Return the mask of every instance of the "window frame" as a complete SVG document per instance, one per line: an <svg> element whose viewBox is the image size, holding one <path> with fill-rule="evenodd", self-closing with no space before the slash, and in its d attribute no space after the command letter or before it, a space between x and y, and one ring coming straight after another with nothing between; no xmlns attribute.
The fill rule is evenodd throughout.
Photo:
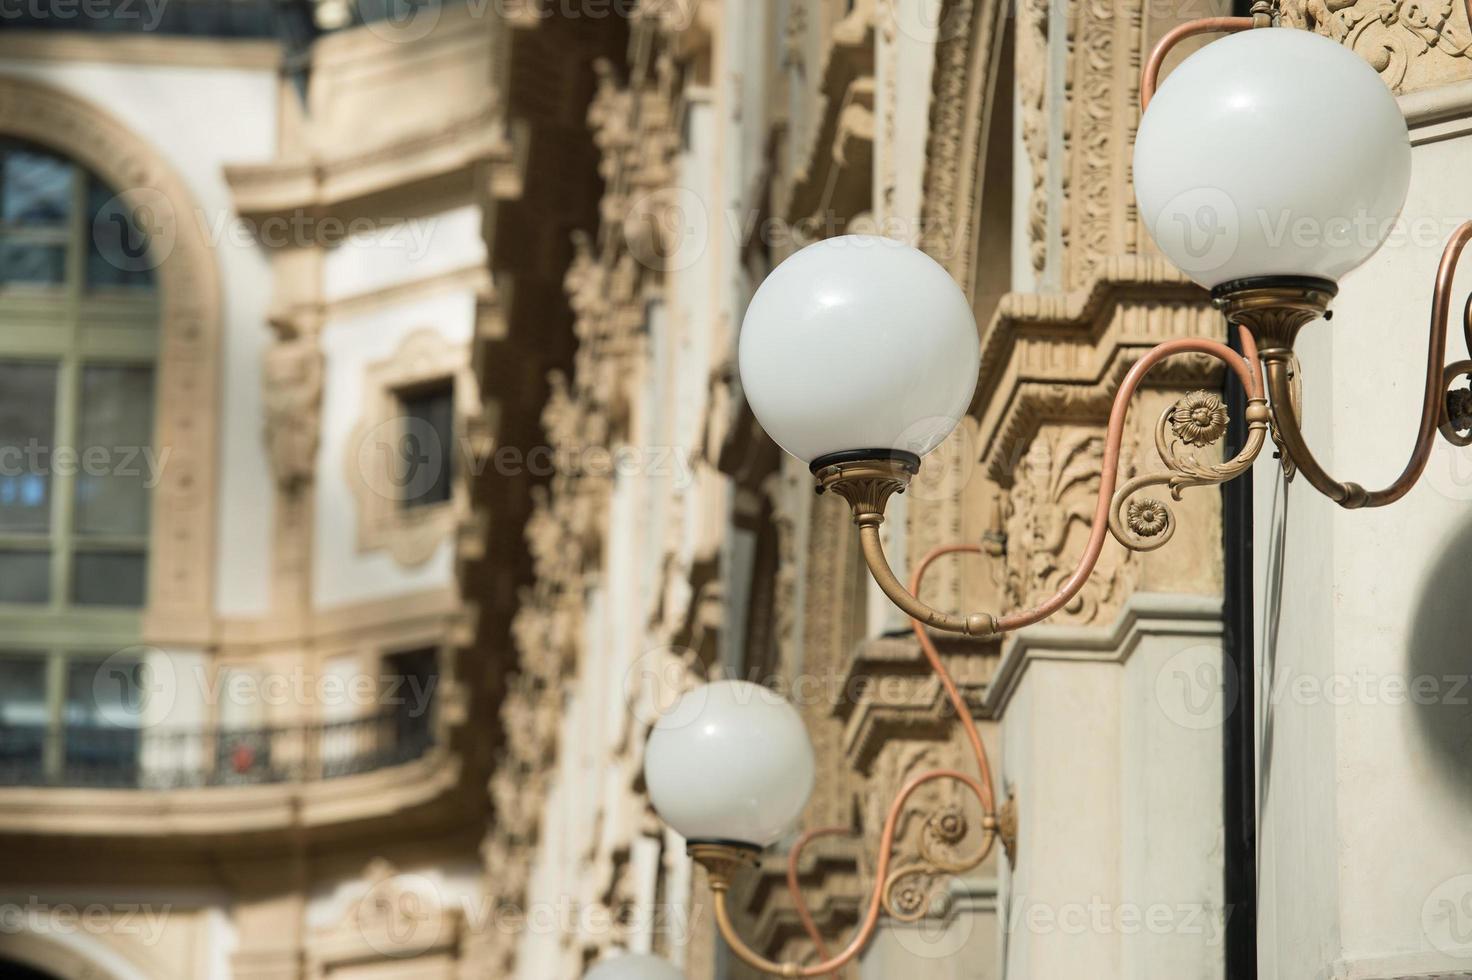
<svg viewBox="0 0 1472 980"><path fill-rule="evenodd" d="M412 567L426 563L470 514L466 456L471 423L479 403L478 386L469 364L469 343L452 340L434 328L420 328L407 334L391 357L370 364L365 372L361 415L349 438L343 461L346 479L356 503L357 550L362 553L386 549L401 566ZM405 508L390 466L403 426L401 393L447 381L451 382L453 397L450 497L446 502Z"/></svg>
<svg viewBox="0 0 1472 980"><path fill-rule="evenodd" d="M112 183L68 151L0 131L0 154L20 144L66 161L72 169L63 281L59 283L0 283L0 361L55 365L53 427L48 465L49 521L45 532L0 531L0 551L40 552L49 556L48 598L38 603L0 602L0 658L42 660L47 722L40 765L48 781L62 778L66 772L67 680L71 665L79 661L104 661L140 644L148 595L146 584L138 606L84 604L75 602L77 554L115 551L142 552L146 570L151 564L155 526L152 487L145 503L150 518L141 534L77 535L79 465L58 465L57 450L67 449L81 463L82 379L87 367L147 367L151 375L149 448L160 445L160 378L164 328L162 287L156 274L149 286L88 286L91 217L89 191L93 182L111 191Z"/></svg>

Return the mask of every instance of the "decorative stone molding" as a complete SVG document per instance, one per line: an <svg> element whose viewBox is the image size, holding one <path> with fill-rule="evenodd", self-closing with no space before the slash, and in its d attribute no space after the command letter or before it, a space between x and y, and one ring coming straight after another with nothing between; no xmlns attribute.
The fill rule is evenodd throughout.
<svg viewBox="0 0 1472 980"><path fill-rule="evenodd" d="M1048 166L1050 133L1048 117L1050 12L1047 0L1022 0L1018 8L1015 75L1021 114L1022 143L1027 154L1030 173L1027 214L1028 253L1034 275L1042 276L1048 265L1049 195Z"/></svg>
<svg viewBox="0 0 1472 980"><path fill-rule="evenodd" d="M1105 420L1117 383L1139 351L1170 339L1192 336L1220 337L1225 330L1220 316L1208 306L1204 293L1159 259L1120 257L1104 264L1095 277L1080 290L1057 294L1009 294L1003 298L993 319L982 329L982 366L975 403L980 405L979 455L991 478L1006 486L1008 469L1025 453L1025 442L1041 417L1092 415ZM1204 359L1177 357L1152 374L1152 382L1208 388L1217 371Z"/></svg>
<svg viewBox="0 0 1472 980"><path fill-rule="evenodd" d="M565 362L546 371L540 434L553 458L578 458L591 447L614 448L629 438L631 370L643 355L647 306L660 297L677 242L666 237L681 191L673 186L685 69L675 51L700 52L699 33L709 10L689 22L665 19L655 8L635 16L629 64L621 68L610 55L590 59L595 92L585 118L602 183L597 232L573 232L570 261L558 271L576 345ZM600 576L613 474L593 468L558 468L543 485L534 486L521 538L530 557L530 577L507 612L515 658L499 711L504 740L488 787L496 815L482 848L489 890L497 902L520 906L526 903L531 856L537 849L548 793L556 771L566 683L581 669L585 592ZM605 904L619 897L633 839L597 842L580 869L588 895ZM515 332L520 284L497 271L498 293L511 298L490 310L478 343L477 364L487 366L493 345L504 345ZM477 936L474 976L513 976L518 936ZM626 732L627 741L611 747L637 807L645 806L635 789L643 729ZM570 64L549 23L518 33L516 44L550 44L545 56ZM585 952L576 936L560 936L567 961L581 961ZM639 832L640 816L621 813L609 818L624 833ZM528 76L526 99L544 105L544 78ZM539 318L524 342L546 347L546 324ZM564 195L567 182L557 181L547 192ZM516 112L520 96L513 86L510 110ZM554 152L564 153L565 129ZM557 26L576 31L580 25L568 22Z"/></svg>
<svg viewBox="0 0 1472 980"><path fill-rule="evenodd" d="M1144 32L1146 15L1143 0L1072 0L1064 29L1067 54L1061 137L1063 158L1057 162L1059 206L1057 228L1063 250L1065 288L1077 288L1090 282L1105 262L1139 250L1138 218L1130 183L1130 160L1139 113L1137 99L1140 64L1149 43Z"/></svg>
<svg viewBox="0 0 1472 980"><path fill-rule="evenodd" d="M1140 591L1129 597L1114 617L1095 626L1043 624L1013 635L1005 641L995 676L985 696L983 708L991 717L999 717L1019 687L1023 674L1033 662L1061 659L1125 663L1133 654L1143 637L1157 635L1221 637L1221 597Z"/></svg>
<svg viewBox="0 0 1472 980"><path fill-rule="evenodd" d="M1055 593L1074 569L1095 510L1102 467L1104 436L1099 427L1050 425L1038 431L1014 471L1004 509L1006 548L1004 556L1005 594L1010 608L1031 608ZM1118 606L1133 590L1138 576L1138 554L1111 548L1101 559L1089 581L1054 619L1072 622L1091 622ZM1138 450L1130 444L1120 454L1126 462L1135 458ZM1134 474L1131 466L1121 469L1121 479ZM1126 438L1134 444L1132 429Z"/></svg>
<svg viewBox="0 0 1472 980"><path fill-rule="evenodd" d="M793 222L817 217L825 228L830 220L840 223L872 207L875 82L875 42L876 0L861 0L836 19L837 5L821 3L819 17L799 10L812 0L793 3L787 26L789 51L801 53L789 69L790 77L806 78L814 68L816 85L810 81L799 89L800 112L790 129L792 165L774 174L773 211Z"/></svg>
<svg viewBox="0 0 1472 980"><path fill-rule="evenodd" d="M469 513L464 447L467 421L479 415L480 406L477 382L469 367L469 351L464 345L451 342L436 330L425 328L409 334L390 358L370 365L363 380L364 403L360 419L350 436L344 460L345 477L357 504L357 543L360 551L387 549L400 564L414 565L426 562ZM401 504L402 481L422 462L405 454L418 453L417 440L426 434L405 431L399 395L405 390L443 379L452 380L455 412L454 446L441 447L441 458L456 469L449 502L409 508ZM410 468L407 474L397 472L405 462Z"/></svg>
<svg viewBox="0 0 1472 980"><path fill-rule="evenodd" d="M505 18L468 6L449 5L419 12L403 33L360 30L335 32L322 37L314 47L307 111L314 124L300 135L289 131L278 158L270 162L232 165L224 169L240 213L253 216L336 208L379 194L401 195L410 187L429 192L452 181L469 190L479 167L491 172L514 167L518 149L506 124L504 99L508 34L515 29ZM471 94L470 98L428 99L422 95L436 83L448 90ZM381 119L410 120L385 127Z"/></svg>
<svg viewBox="0 0 1472 980"><path fill-rule="evenodd" d="M157 210L163 202L174 212L166 221L171 247L156 270L161 305L154 444L169 447L169 460L153 493L149 560L150 576L144 627L145 641L162 645L202 643L212 634L219 402L221 307L218 266L200 223L189 218L200 210L186 184L155 149L107 114L82 99L40 84L0 75L0 134L22 138L50 147L98 175L126 201Z"/></svg>
<svg viewBox="0 0 1472 980"><path fill-rule="evenodd" d="M1396 92L1407 93L1472 78L1472 34L1465 2L1457 0L1286 0L1279 5L1284 25L1312 30L1344 45L1366 59Z"/></svg>
<svg viewBox="0 0 1472 980"><path fill-rule="evenodd" d="M934 66L921 219L921 248L941 262L970 294L976 278L967 274L975 262L977 219L983 190L978 163L986 157L986 141L993 128L989 81L1000 69L996 62L1001 34L1011 13L1009 5L990 0L946 0L941 8ZM1017 72L1026 71L1024 83L1041 85L1047 61L1024 62L1019 52ZM1018 10L1019 37L1027 12ZM1034 177L1045 172L1040 165L1033 167ZM1036 94L1041 107L1041 88ZM1044 253L1035 253L1040 263Z"/></svg>

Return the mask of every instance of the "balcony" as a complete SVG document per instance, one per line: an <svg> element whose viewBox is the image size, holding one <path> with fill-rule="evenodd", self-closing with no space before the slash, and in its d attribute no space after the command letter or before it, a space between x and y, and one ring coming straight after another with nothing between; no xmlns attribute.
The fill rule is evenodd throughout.
<svg viewBox="0 0 1472 980"><path fill-rule="evenodd" d="M397 708L347 720L279 727L166 729L66 725L58 727L0 724L0 832L38 835L179 836L240 835L311 829L355 821L399 818L410 809L448 800L459 778L459 758L447 749L438 710L413 714Z"/></svg>
<svg viewBox="0 0 1472 980"><path fill-rule="evenodd" d="M391 710L362 718L288 727L159 730L103 726L21 726L0 724L0 787L23 786L169 790L189 788L313 782L347 777L412 762L424 756L433 743L432 715Z"/></svg>

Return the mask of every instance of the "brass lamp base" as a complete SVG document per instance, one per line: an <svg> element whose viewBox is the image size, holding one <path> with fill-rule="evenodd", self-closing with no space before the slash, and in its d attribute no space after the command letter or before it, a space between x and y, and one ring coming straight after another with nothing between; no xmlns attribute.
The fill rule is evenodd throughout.
<svg viewBox="0 0 1472 980"><path fill-rule="evenodd" d="M1303 327L1317 319L1333 317L1327 307L1337 293L1337 285L1329 280L1310 277L1254 277L1224 283L1214 288L1211 293L1213 304L1224 313L1230 323L1247 327L1257 341L1261 358L1265 361L1285 360L1291 357L1297 334Z"/></svg>
<svg viewBox="0 0 1472 980"><path fill-rule="evenodd" d="M760 852L757 847L739 842L729 841L706 841L690 840L687 845L687 855L706 870L711 891L726 892L739 871L756 866Z"/></svg>
<svg viewBox="0 0 1472 980"><path fill-rule="evenodd" d="M888 499L895 493L903 493L920 467L920 458L912 453L894 450L859 450L827 455L813 461L810 468L817 481L816 492L820 494L831 490L847 501L853 511L855 524L862 527L882 524Z"/></svg>

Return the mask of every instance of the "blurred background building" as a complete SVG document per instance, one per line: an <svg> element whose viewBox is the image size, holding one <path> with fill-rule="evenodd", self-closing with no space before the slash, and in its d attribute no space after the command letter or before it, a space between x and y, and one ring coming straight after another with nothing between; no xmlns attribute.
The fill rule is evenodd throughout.
<svg viewBox="0 0 1472 980"><path fill-rule="evenodd" d="M970 417L928 463L886 528L892 555L984 540L987 554L940 564L926 581L926 599L953 608L1017 607L1054 590L1087 539L1114 387L1140 354L1160 340L1226 336L1206 297L1155 253L1135 209L1129 175L1143 54L1171 27L1231 10L1142 0L17 0L0 11L0 976L62 980L573 979L616 948L658 953L696 979L746 978L715 937L702 877L651 812L640 784L647 727L670 696L711 676L741 676L780 688L802 708L820 756L807 826L851 827L807 850L799 871L818 925L838 947L860 915L889 797L913 771L968 763L906 622L869 582L842 502L814 496L807 471L769 441L740 394L734 347L746 302L767 270L808 241L861 230L919 243L963 285L976 311L984 365ZM1334 597L1361 592L1369 554L1395 552L1396 582L1373 589L1376 624L1425 602L1424 575L1460 526L1455 460L1436 459L1410 529L1385 523L1350 528L1316 497L1287 523L1283 476L1265 460L1254 490L1186 495L1178 533L1164 551L1128 554L1111 540L1094 579L1060 617L1003 641L941 640L1019 813L1019 848L908 897L914 923L891 923L847 977L1210 979L1472 975L1472 961L1438 941L1434 903L1469 866L1463 716L1298 699L1246 710L1291 660L1315 676L1404 669L1405 654L1462 634L1456 613L1420 642L1396 627L1358 634L1366 612ZM1284 1L1283 15L1366 56L1401 96L1418 146L1409 217L1459 220L1471 211L1472 28L1453 2ZM1388 250L1349 278L1340 313L1364 331L1423 317L1421 286L1445 235ZM1321 441L1359 462L1350 439L1411 431L1413 406L1370 419L1354 405L1372 366L1336 361L1308 415ZM772 956L812 957L776 848L736 895L743 930ZM1222 385L1216 361L1180 359L1133 406L1125 459L1145 467L1156 416L1185 392ZM1419 350L1373 366L1393 380L1415 378ZM1435 841L1413 860L1383 854L1386 841ZM1444 764L1398 769L1395 753L1427 752ZM1331 337L1306 346L1306 357L1333 358Z"/></svg>

